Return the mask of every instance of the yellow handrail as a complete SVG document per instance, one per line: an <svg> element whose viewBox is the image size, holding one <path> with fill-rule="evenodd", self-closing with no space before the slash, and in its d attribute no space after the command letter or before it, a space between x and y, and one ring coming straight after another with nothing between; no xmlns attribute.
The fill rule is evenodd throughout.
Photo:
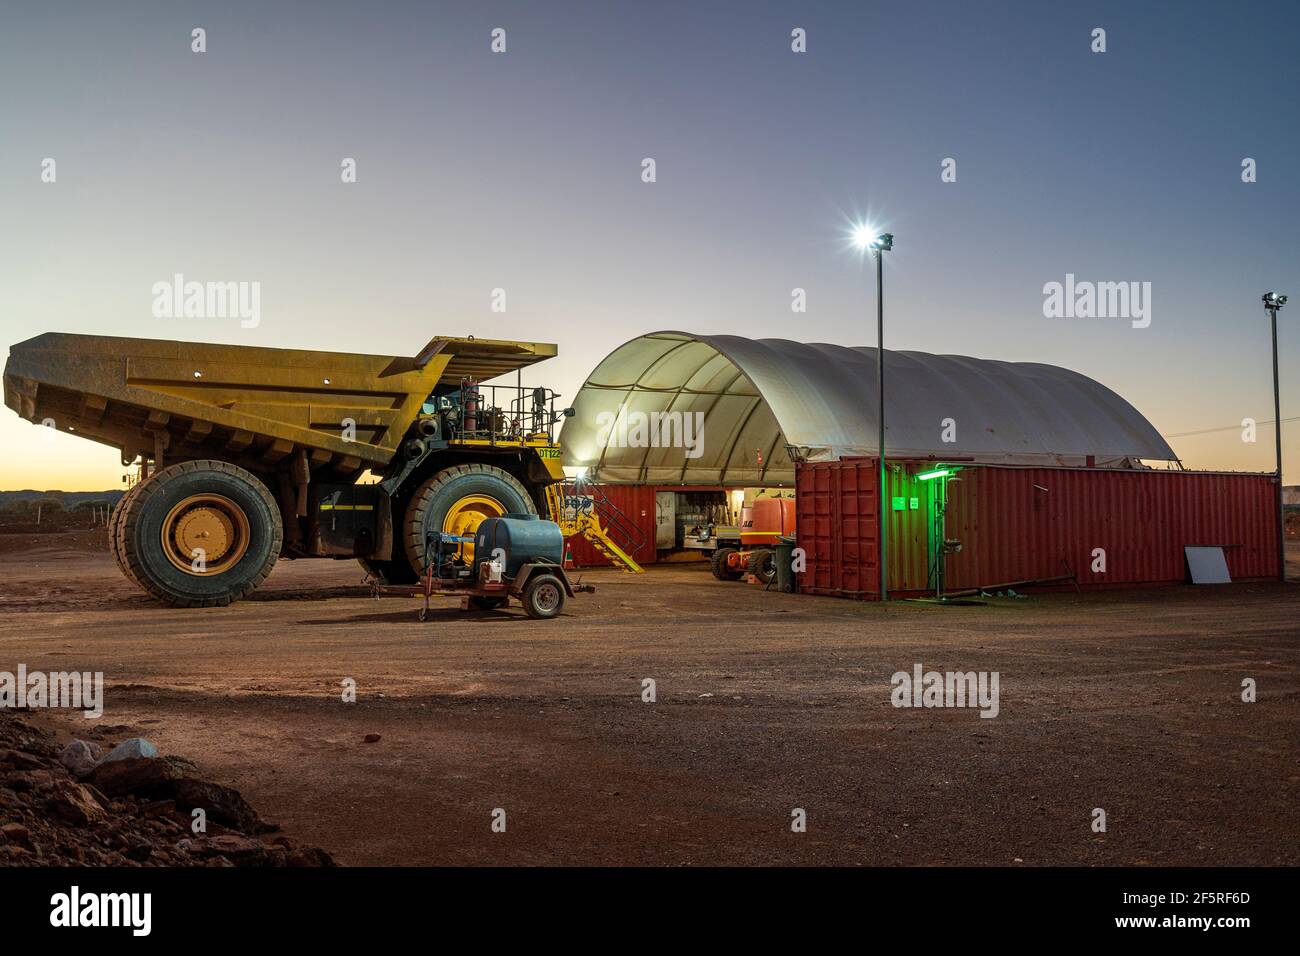
<svg viewBox="0 0 1300 956"><path fill-rule="evenodd" d="M595 514L576 514L570 518L563 506L563 497L558 483L546 488L547 505L552 519L559 525L565 538L579 535L591 542L598 552L610 559L611 563L628 573L644 573L644 569L629 555L611 539Z"/></svg>

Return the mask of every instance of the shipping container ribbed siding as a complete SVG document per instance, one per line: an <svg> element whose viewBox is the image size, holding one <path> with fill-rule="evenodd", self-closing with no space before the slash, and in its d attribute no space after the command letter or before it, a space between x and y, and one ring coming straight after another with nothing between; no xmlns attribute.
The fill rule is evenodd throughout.
<svg viewBox="0 0 1300 956"><path fill-rule="evenodd" d="M626 485L602 485L602 491L608 498L639 530L644 543L633 551L631 556L642 566L656 561L655 534L656 497L654 486ZM610 562L583 537L575 536L565 541L576 567L592 567L607 566Z"/></svg>
<svg viewBox="0 0 1300 956"><path fill-rule="evenodd" d="M1221 546L1233 580L1276 578L1279 569L1274 483L1272 475L1142 470L1004 467L965 465L947 483L947 511L941 536L961 541L961 550L946 557L945 592L1072 576L1076 579L1056 586L1085 588L1171 584L1186 580L1184 546ZM807 555L807 568L798 577L800 591L863 599L878 598L876 459L857 458L825 463L801 463L797 469L797 542ZM917 481L916 474L935 469L934 463L890 462L887 528L888 587L897 597L934 592L933 554L938 536L932 520L939 481ZM1093 572L1095 548L1105 550L1106 572Z"/></svg>

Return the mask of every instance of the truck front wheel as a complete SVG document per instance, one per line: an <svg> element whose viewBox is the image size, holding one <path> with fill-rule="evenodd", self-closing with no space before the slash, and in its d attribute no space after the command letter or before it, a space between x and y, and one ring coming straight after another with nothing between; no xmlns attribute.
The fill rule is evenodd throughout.
<svg viewBox="0 0 1300 956"><path fill-rule="evenodd" d="M250 593L266 578L281 553L283 533L279 508L264 484L250 472L229 463L212 460L194 460L172 465L150 477L122 501L122 512L116 524L117 552L130 576L154 597L171 605L188 607L226 605Z"/></svg>
<svg viewBox="0 0 1300 956"><path fill-rule="evenodd" d="M525 486L508 472L492 466L474 463L455 466L439 472L422 484L412 496L404 516L406 557L416 572L422 574L426 567L426 544L430 535L444 533L471 537L483 519L508 514L536 514L536 508ZM473 545L466 542L462 551L467 562L473 562Z"/></svg>

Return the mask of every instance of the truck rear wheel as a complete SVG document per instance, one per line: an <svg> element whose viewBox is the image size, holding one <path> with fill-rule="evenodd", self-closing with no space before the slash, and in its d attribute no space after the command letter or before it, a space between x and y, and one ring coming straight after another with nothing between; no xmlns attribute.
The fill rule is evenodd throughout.
<svg viewBox="0 0 1300 956"><path fill-rule="evenodd" d="M483 519L513 513L537 514L536 508L526 487L508 472L492 466L474 463L455 466L439 472L422 484L412 497L404 515L406 558L418 574L425 570L426 542L430 534L446 533L471 536ZM463 552L467 561L473 561L473 545L465 544Z"/></svg>
<svg viewBox="0 0 1300 956"><path fill-rule="evenodd" d="M227 605L255 589L267 576L280 555L283 533L279 508L264 484L250 472L222 461L198 460L171 465L152 476L123 500L124 508L117 527L117 549L131 577L153 596L168 604L185 607Z"/></svg>
<svg viewBox="0 0 1300 956"><path fill-rule="evenodd" d="M129 488L119 500L110 515L107 527L109 550L119 568L124 575L133 580L129 567L123 558L118 543L118 530L122 516L125 511L128 499L137 493L144 481L142 480Z"/></svg>

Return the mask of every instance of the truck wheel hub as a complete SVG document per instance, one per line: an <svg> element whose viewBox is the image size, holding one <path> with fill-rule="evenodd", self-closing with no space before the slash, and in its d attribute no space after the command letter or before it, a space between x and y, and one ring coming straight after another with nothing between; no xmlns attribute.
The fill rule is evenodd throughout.
<svg viewBox="0 0 1300 956"><path fill-rule="evenodd" d="M247 551L250 537L248 519L242 508L228 498L212 493L187 497L172 508L164 520L161 533L164 552L175 567L189 574L201 576L221 573L236 564Z"/></svg>
<svg viewBox="0 0 1300 956"><path fill-rule="evenodd" d="M442 532L459 536L473 535L480 523L485 519L491 517L500 517L507 513L505 507L494 498L484 495L471 495L459 499L448 511L444 518ZM463 553L467 562L473 562L474 546L467 542L463 547Z"/></svg>

